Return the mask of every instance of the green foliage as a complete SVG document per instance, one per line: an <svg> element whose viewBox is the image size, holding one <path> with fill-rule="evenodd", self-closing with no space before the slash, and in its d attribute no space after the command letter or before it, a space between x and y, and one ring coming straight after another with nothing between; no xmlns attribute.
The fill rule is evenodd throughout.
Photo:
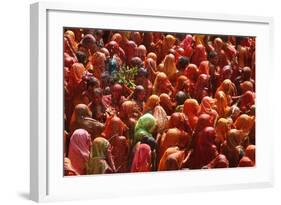
<svg viewBox="0 0 281 205"><path fill-rule="evenodd" d="M114 77L115 81L121 84L123 84L130 88L134 88L136 86L134 82L134 79L137 74L138 70L138 68L137 67L133 67L125 66L125 65L121 67L119 71L118 70Z"/></svg>

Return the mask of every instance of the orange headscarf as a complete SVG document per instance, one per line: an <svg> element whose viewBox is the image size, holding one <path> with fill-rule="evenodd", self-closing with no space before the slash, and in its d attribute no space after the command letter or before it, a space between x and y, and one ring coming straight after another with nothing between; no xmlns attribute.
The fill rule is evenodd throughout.
<svg viewBox="0 0 281 205"><path fill-rule="evenodd" d="M255 164L255 154L256 156L255 151L255 145L248 145L245 151L245 156L249 157Z"/></svg>
<svg viewBox="0 0 281 205"><path fill-rule="evenodd" d="M177 146L183 149L184 148L188 146L191 140L191 136L189 135L184 131L177 128L170 128L172 129L168 129L162 136L160 141L159 152L160 159L168 147Z"/></svg>
<svg viewBox="0 0 281 205"><path fill-rule="evenodd" d="M144 113L150 111L152 111L158 104L159 106L160 100L160 98L156 95L151 95L147 100L144 106Z"/></svg>
<svg viewBox="0 0 281 205"><path fill-rule="evenodd" d="M198 100L192 99L187 99L184 103L183 113L187 116L190 126L192 130L194 129L197 123L198 117L199 105L197 101Z"/></svg>
<svg viewBox="0 0 281 205"><path fill-rule="evenodd" d="M161 72L157 73L154 83L153 88L153 90L154 94L159 95L162 93L166 93L169 94L171 85L171 83L168 78L166 74L162 72Z"/></svg>
<svg viewBox="0 0 281 205"><path fill-rule="evenodd" d="M173 170L175 170L180 169L185 156L184 151L180 151L179 147L175 146L174 147L170 147L166 150L161 159L158 166L158 171Z"/></svg>
<svg viewBox="0 0 281 205"><path fill-rule="evenodd" d="M238 95L237 94L237 92L235 84L229 79L225 79L217 89L216 93L220 92L218 91L222 91L226 94L229 106L232 102L232 98L230 97Z"/></svg>
<svg viewBox="0 0 281 205"><path fill-rule="evenodd" d="M124 132L128 129L126 125L122 122L120 118L114 115L112 116L107 118L105 125L104 131L103 134L104 138L108 140L112 137L116 136L120 136L124 135Z"/></svg>
<svg viewBox="0 0 281 205"><path fill-rule="evenodd" d="M248 135L250 132L253 126L255 121L255 117L254 116L250 116L246 114L243 114L239 116L236 120L234 124L234 127L237 129L242 131L244 133L242 134Z"/></svg>
<svg viewBox="0 0 281 205"><path fill-rule="evenodd" d="M195 83L199 75L199 71L197 66L194 64L189 64L186 69L185 72L185 74L188 78L190 80L194 83Z"/></svg>
<svg viewBox="0 0 281 205"><path fill-rule="evenodd" d="M225 118L221 118L217 121L215 129L216 131L216 142L220 144L226 140L227 136L228 133L231 128L231 121L228 119Z"/></svg>
<svg viewBox="0 0 281 205"><path fill-rule="evenodd" d="M228 106L228 102L226 94L222 91L218 91L215 96L216 100L216 108L219 115L219 117L227 117L227 115L229 111L230 107Z"/></svg>
<svg viewBox="0 0 281 205"><path fill-rule="evenodd" d="M166 55L164 60L163 63L163 67L161 71L165 73L168 77L168 78L172 78L170 77L175 74L177 70L175 60L175 56L173 54L170 54Z"/></svg>
<svg viewBox="0 0 281 205"><path fill-rule="evenodd" d="M207 61L202 61L199 66L199 75L202 74L210 75L209 74L209 61L205 60Z"/></svg>
<svg viewBox="0 0 281 205"><path fill-rule="evenodd" d="M85 69L84 65L80 63L74 63L71 68L70 70L69 83L71 86L75 86L79 85L79 84L82 80L82 79Z"/></svg>

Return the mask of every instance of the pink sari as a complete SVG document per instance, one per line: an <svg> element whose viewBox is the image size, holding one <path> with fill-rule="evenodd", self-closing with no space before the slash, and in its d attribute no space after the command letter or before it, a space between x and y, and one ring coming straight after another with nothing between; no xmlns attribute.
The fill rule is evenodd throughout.
<svg viewBox="0 0 281 205"><path fill-rule="evenodd" d="M70 159L72 163L72 167L81 175L85 175L86 173L86 163L89 159L90 152L90 148L91 138L89 134L86 130L82 129L78 129L76 130L75 130L71 137L69 147L69 159Z"/></svg>

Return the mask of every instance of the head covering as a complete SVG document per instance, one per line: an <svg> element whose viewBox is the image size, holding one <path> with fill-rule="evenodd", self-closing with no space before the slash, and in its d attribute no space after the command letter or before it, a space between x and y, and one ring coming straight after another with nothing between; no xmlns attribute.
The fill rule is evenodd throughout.
<svg viewBox="0 0 281 205"><path fill-rule="evenodd" d="M203 74L199 75L199 76L195 85L194 95L197 100L200 101L203 97L208 95L209 83L209 79L208 75L204 74Z"/></svg>
<svg viewBox="0 0 281 205"><path fill-rule="evenodd" d="M161 158L165 151L168 147L177 146L182 149L188 147L191 140L191 136L189 135L184 131L177 128L171 128L162 134L160 141L159 150L159 157Z"/></svg>
<svg viewBox="0 0 281 205"><path fill-rule="evenodd" d="M242 94L248 91L249 91L253 92L254 90L254 86L252 82L250 81L245 81L241 83L240 82L240 87L242 91Z"/></svg>
<svg viewBox="0 0 281 205"><path fill-rule="evenodd" d="M75 108L71 118L70 125L70 133L74 132L74 130L81 128L87 130L91 136L93 138L97 137L102 131L104 127L104 124L96 120L91 118L92 114L87 105L83 104L78 104Z"/></svg>
<svg viewBox="0 0 281 205"><path fill-rule="evenodd" d="M243 156L239 162L239 165L237 166L242 167L253 167L254 166L254 162L248 157L247 156Z"/></svg>
<svg viewBox="0 0 281 205"><path fill-rule="evenodd" d="M147 54L147 58L152 58L156 63L157 61L157 55L153 52L151 52Z"/></svg>
<svg viewBox="0 0 281 205"><path fill-rule="evenodd" d="M154 83L153 88L153 90L154 94L159 95L162 93L164 93L171 94L169 93L170 91L171 83L168 78L166 74L162 72L161 72L157 73Z"/></svg>
<svg viewBox="0 0 281 205"><path fill-rule="evenodd" d="M86 173L86 169L85 165L89 158L90 152L90 148L91 138L89 134L86 130L82 129L78 129L76 130L75 130L70 139L69 150L69 159L71 160L73 168L81 175L87 174Z"/></svg>
<svg viewBox="0 0 281 205"><path fill-rule="evenodd" d="M210 115L212 119L212 124L214 124L218 116L217 110L213 109L215 102L216 101L212 98L208 96L206 96L202 98L200 105L199 113L201 114L205 113Z"/></svg>
<svg viewBox="0 0 281 205"><path fill-rule="evenodd" d="M216 93L217 92L222 91L227 95L228 103L229 105L232 101L231 97L237 95L237 92L235 84L229 79L225 79L217 89Z"/></svg>
<svg viewBox="0 0 281 205"><path fill-rule="evenodd" d="M189 64L186 69L185 71L185 75L189 78L188 79L194 83L196 82L198 77L199 73L198 67L194 64Z"/></svg>
<svg viewBox="0 0 281 205"><path fill-rule="evenodd" d="M160 100L160 98L156 95L151 95L147 100L144 106L144 112L152 111L158 104L159 106Z"/></svg>
<svg viewBox="0 0 281 205"><path fill-rule="evenodd" d="M229 163L225 155L221 154L220 154L216 156L215 159L212 160L207 166L207 168L211 169L214 168L227 168L229 167Z"/></svg>
<svg viewBox="0 0 281 205"><path fill-rule="evenodd" d="M181 46L184 50L184 55L188 57L191 57L193 49L192 46L193 41L193 37L192 36L188 34L189 35L186 35L184 39L180 44L180 48Z"/></svg>
<svg viewBox="0 0 281 205"><path fill-rule="evenodd" d="M101 78L101 74L104 72L105 68L106 57L104 53L100 52L96 52L92 55L91 60L93 68L91 69L93 69L93 73L95 77L99 79Z"/></svg>
<svg viewBox="0 0 281 205"><path fill-rule="evenodd" d="M112 146L112 151L111 151L113 158L114 164L118 173L128 172L128 168L129 150L129 144L127 138L124 136L116 136L112 138L111 137L110 143Z"/></svg>
<svg viewBox="0 0 281 205"><path fill-rule="evenodd" d="M241 131L240 131L236 129L231 129L228 133L226 141L228 146L234 148L235 148L241 144Z"/></svg>
<svg viewBox="0 0 281 205"><path fill-rule="evenodd" d="M70 159L65 157L64 160L64 176L70 176L79 175L79 174L73 167L71 163Z"/></svg>
<svg viewBox="0 0 281 205"><path fill-rule="evenodd" d="M200 44L196 46L194 50L194 54L193 54L191 62L197 65L198 66L199 66L201 62L207 60L207 56L205 46L204 46Z"/></svg>
<svg viewBox="0 0 281 205"><path fill-rule="evenodd" d="M82 79L85 69L84 65L81 63L74 63L71 68L70 71L69 79L69 83L71 86L75 86L79 85L82 80Z"/></svg>
<svg viewBox="0 0 281 205"><path fill-rule="evenodd" d="M112 160L111 151L111 146L109 142L109 141L104 138L100 137L97 137L93 142L92 146L91 147L91 151L90 158L87 164L87 173L90 174L103 174L109 172L114 172L115 168L114 164Z"/></svg>
<svg viewBox="0 0 281 205"><path fill-rule="evenodd" d="M206 127L209 126L213 126L211 116L208 114L202 113L204 114L201 114L199 115L197 123L195 129L195 133L199 133L201 131Z"/></svg>
<svg viewBox="0 0 281 205"><path fill-rule="evenodd" d="M248 145L245 151L245 156L249 157L255 164L255 154L256 156L255 151L255 145Z"/></svg>
<svg viewBox="0 0 281 205"><path fill-rule="evenodd" d="M198 117L199 105L197 101L198 100L192 99L188 99L184 102L183 113L187 116L191 129L193 130L195 127L197 123Z"/></svg>
<svg viewBox="0 0 281 205"><path fill-rule="evenodd" d="M131 172L147 172L151 171L151 150L149 145L145 144L137 144L131 168Z"/></svg>
<svg viewBox="0 0 281 205"><path fill-rule="evenodd" d="M122 35L119 33L114 33L112 37L111 36L111 41L116 41L119 45L122 40Z"/></svg>
<svg viewBox="0 0 281 205"><path fill-rule="evenodd" d="M205 60L206 61L202 61L200 64L198 70L199 68L199 74L204 74L209 75L209 61Z"/></svg>
<svg viewBox="0 0 281 205"><path fill-rule="evenodd" d="M224 142L225 139L226 141L227 135L228 133L231 128L231 121L228 119L224 118L221 118L217 121L216 125L215 129L216 129L217 142L220 143Z"/></svg>
<svg viewBox="0 0 281 205"><path fill-rule="evenodd" d="M96 46L96 41L95 37L91 34L86 34L80 42L80 46L81 45L87 49L94 50L95 50Z"/></svg>
<svg viewBox="0 0 281 205"><path fill-rule="evenodd" d="M181 130L190 131L187 123L186 120L184 113L180 112L175 112L170 116L169 123L169 128L177 128Z"/></svg>
<svg viewBox="0 0 281 205"><path fill-rule="evenodd" d="M218 91L215 96L216 100L216 108L218 113L220 117L227 117L228 111L229 113L229 109L230 109L228 105L228 102L226 94L222 91Z"/></svg>
<svg viewBox="0 0 281 205"><path fill-rule="evenodd" d="M103 134L104 138L109 140L111 137L118 136L122 136L127 128L127 126L123 123L121 119L115 115L112 116L107 118L105 125L105 126Z"/></svg>
<svg viewBox="0 0 281 205"><path fill-rule="evenodd" d="M255 117L254 116L250 116L246 114L241 114L236 120L234 124L234 127L239 130L240 130L245 134L249 134L253 126L255 121Z"/></svg>
<svg viewBox="0 0 281 205"><path fill-rule="evenodd" d="M241 111L245 112L249 110L251 107L251 106L255 104L255 94L251 91L246 91L241 97L239 106L241 110Z"/></svg>
<svg viewBox="0 0 281 205"><path fill-rule="evenodd" d="M215 145L214 146L215 140L215 131L213 127L206 126L197 136L198 139L194 146L194 149L190 156L187 163L187 167L191 168L192 169L199 169L206 165L208 165L218 154L218 152Z"/></svg>
<svg viewBox="0 0 281 205"><path fill-rule="evenodd" d="M168 115L171 115L173 113L175 106L175 105L172 101L169 95L165 93L162 93L159 98L160 100L160 104L164 109Z"/></svg>
<svg viewBox="0 0 281 205"><path fill-rule="evenodd" d="M180 151L178 147L176 146L172 146L174 147L170 147L167 149L166 150L161 159L158 166L158 171L173 170L178 170L181 168L182 164L183 161L185 156L184 151Z"/></svg>
<svg viewBox="0 0 281 205"><path fill-rule="evenodd" d="M153 82L154 82L156 75L157 68L155 67L157 67L156 62L155 60L149 57L148 56L145 62L145 68L147 69L148 73L148 78Z"/></svg>
<svg viewBox="0 0 281 205"><path fill-rule="evenodd" d="M177 70L175 60L175 56L173 54L169 54L165 56L163 63L163 69L161 71L165 73L168 77L169 78L177 72Z"/></svg>
<svg viewBox="0 0 281 205"><path fill-rule="evenodd" d="M146 136L153 137L152 134L152 133L156 127L156 120L153 115L149 114L151 113L147 113L145 114L139 118L136 124L135 129L134 141L135 143L142 140L143 137Z"/></svg>

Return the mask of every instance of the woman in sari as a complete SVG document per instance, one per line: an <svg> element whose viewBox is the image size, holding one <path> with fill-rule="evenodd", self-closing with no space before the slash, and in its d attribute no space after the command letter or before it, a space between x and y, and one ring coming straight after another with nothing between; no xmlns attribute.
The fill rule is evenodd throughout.
<svg viewBox="0 0 281 205"><path fill-rule="evenodd" d="M255 165L255 163L256 159L255 161L256 156L255 158L256 155L255 150L255 145L248 145L245 151L245 156L248 157Z"/></svg>
<svg viewBox="0 0 281 205"><path fill-rule="evenodd" d="M176 42L176 38L172 35L169 34L165 36L162 43L160 50L160 52L158 56L158 61L160 61L161 62L164 58L174 46L175 42Z"/></svg>
<svg viewBox="0 0 281 205"><path fill-rule="evenodd" d="M79 174L73 167L71 163L70 159L65 157L64 160L64 176L78 176Z"/></svg>
<svg viewBox="0 0 281 205"><path fill-rule="evenodd" d="M197 66L194 64L189 64L185 70L185 75L190 81L190 89L189 87L190 96L194 96L195 89L195 85L197 81L199 75L199 71Z"/></svg>
<svg viewBox="0 0 281 205"><path fill-rule="evenodd" d="M193 44L193 39L192 35L186 35L184 39L180 44L180 47L184 49L184 51L183 55L189 58L190 59L193 53L192 42Z"/></svg>
<svg viewBox="0 0 281 205"><path fill-rule="evenodd" d="M184 113L180 112L175 112L170 116L168 124L168 129L173 128L179 128L177 129L182 130L190 134L192 133L191 129L188 124L187 120Z"/></svg>
<svg viewBox="0 0 281 205"><path fill-rule="evenodd" d="M199 76L195 85L194 94L194 98L197 99L198 102L201 102L202 98L209 95L209 79L208 75L204 74L203 74L199 75Z"/></svg>
<svg viewBox="0 0 281 205"><path fill-rule="evenodd" d="M243 149L241 149L241 145L240 147L242 137L241 136L241 131L240 131L236 129L231 129L228 133L226 140L222 146L221 151L221 153L225 155L227 158L229 162L229 167L237 167L241 158L243 155Z"/></svg>
<svg viewBox="0 0 281 205"><path fill-rule="evenodd" d="M216 100L216 109L219 116L219 117L223 117L225 118L229 116L230 114L230 109L227 98L226 94L222 91L218 91L215 96Z"/></svg>
<svg viewBox="0 0 281 205"><path fill-rule="evenodd" d="M237 90L235 84L229 79L225 79L217 89L216 93L220 91L223 91L226 95L228 103L228 105L231 105L232 103L232 97L236 96L237 94Z"/></svg>
<svg viewBox="0 0 281 205"><path fill-rule="evenodd" d="M228 119L224 118L220 118L217 122L215 127L216 133L216 140L215 138L216 145L219 151L220 151L221 146L226 139L229 131L230 131L232 123L232 121Z"/></svg>
<svg viewBox="0 0 281 205"><path fill-rule="evenodd" d="M124 124L120 118L115 115L111 116L108 116L106 121L105 123L105 127L103 132L102 135L104 138L110 141L111 138L115 136L123 136L128 129L128 127Z"/></svg>
<svg viewBox="0 0 281 205"><path fill-rule="evenodd" d="M184 103L183 112L186 116L188 120L189 125L192 130L194 130L198 120L198 117L199 105L197 101L198 100L192 99L187 99Z"/></svg>
<svg viewBox="0 0 281 205"><path fill-rule="evenodd" d="M184 149L189 147L191 140L191 135L190 135L186 132L177 128L170 128L162 134L161 138L159 140L159 149L158 160L160 160L167 148L174 146L178 146L180 149Z"/></svg>
<svg viewBox="0 0 281 205"><path fill-rule="evenodd" d="M175 92L177 92L182 91L186 93L187 95L191 95L189 94L190 92L190 81L185 75L181 75L176 79Z"/></svg>
<svg viewBox="0 0 281 205"><path fill-rule="evenodd" d="M167 75L167 76L170 80L171 78L177 71L175 59L175 56L173 54L170 54L166 55L164 59L162 64L159 65L159 70Z"/></svg>
<svg viewBox="0 0 281 205"><path fill-rule="evenodd" d="M186 160L186 167L192 169L200 169L204 166L207 165L219 154L215 145L215 129L212 127L205 127L200 134L199 134L197 143L196 143L194 148L190 153L190 154Z"/></svg>
<svg viewBox="0 0 281 205"><path fill-rule="evenodd" d="M171 95L173 93L174 89L166 74L162 72L159 72L156 76L153 87L153 94L160 96L163 92L164 93Z"/></svg>
<svg viewBox="0 0 281 205"><path fill-rule="evenodd" d="M95 88L93 92L93 97L92 102L90 102L88 106L92 114L93 119L95 119L100 122L104 123L106 119L106 112L105 114L106 108L102 102L102 96L103 92L101 88Z"/></svg>
<svg viewBox="0 0 281 205"><path fill-rule="evenodd" d="M151 149L149 145L145 144L138 144L140 143L136 144L134 154L132 163L131 168L131 172L147 172L151 171Z"/></svg>
<svg viewBox="0 0 281 205"><path fill-rule="evenodd" d="M226 157L224 156L226 155L220 154L216 156L215 159L212 160L212 161L205 167L209 169L218 168L227 168L229 167L229 163Z"/></svg>
<svg viewBox="0 0 281 205"><path fill-rule="evenodd" d="M205 60L204 62L203 60L200 64L198 68L199 72L199 75L204 74L205 74L209 76L209 61Z"/></svg>
<svg viewBox="0 0 281 205"><path fill-rule="evenodd" d="M215 38L214 41L214 46L216 53L217 51L218 59L218 66L219 64L220 68L223 68L225 66L230 64L230 61L228 60L226 55L223 49L224 45L224 43L221 38Z"/></svg>
<svg viewBox="0 0 281 205"><path fill-rule="evenodd" d="M200 105L199 111L199 115L205 113L205 114L209 114L211 117L212 125L215 125L216 121L217 123L218 114L216 110L214 109L215 101L214 99L208 96L206 96L202 98Z"/></svg>
<svg viewBox="0 0 281 205"><path fill-rule="evenodd" d="M175 146L167 148L165 152L160 160L158 167L158 171L176 170L178 170L181 168L183 160L184 160L185 156L185 152L180 150L179 147Z"/></svg>
<svg viewBox="0 0 281 205"><path fill-rule="evenodd" d="M170 116L174 111L176 103L175 105L174 101L173 103L171 97L167 94L166 93L162 93L159 98L160 100L160 104L167 114L168 115Z"/></svg>
<svg viewBox="0 0 281 205"><path fill-rule="evenodd" d="M133 41L129 41L125 44L124 49L124 50L126 54L126 61L124 61L128 64L130 63L132 58L135 57L135 51L137 47L137 44Z"/></svg>
<svg viewBox="0 0 281 205"><path fill-rule="evenodd" d="M154 82L155 79L158 72L157 73L157 68L156 61L153 59L149 57L147 57L147 59L145 61L145 68L147 69L148 73L148 79L152 80L150 81L153 82Z"/></svg>
<svg viewBox="0 0 281 205"><path fill-rule="evenodd" d="M87 130L91 137L93 139L101 134L101 133L104 128L104 124L99 122L96 120L91 118L92 116L92 114L89 109L87 105L83 104L78 104L73 112L70 123L70 134L71 134L77 129L81 128Z"/></svg>
<svg viewBox="0 0 281 205"><path fill-rule="evenodd" d="M87 174L100 174L111 173L115 173L116 171L111 152L112 148L109 142L109 141L104 138L100 137L97 137L93 142L91 148L90 158L89 159L86 167L87 169Z"/></svg>
<svg viewBox="0 0 281 205"><path fill-rule="evenodd" d="M93 74L96 78L101 79L101 75L105 70L106 57L104 53L100 52L95 52L91 57L91 63L87 69L92 71Z"/></svg>
<svg viewBox="0 0 281 205"><path fill-rule="evenodd" d="M134 135L133 144L135 144L140 141L141 141L144 136L146 136L150 138L154 138L153 135L154 130L155 132L156 126L156 120L153 115L149 114L151 113L147 113L145 114L139 118L136 124L135 129Z"/></svg>
<svg viewBox="0 0 281 205"><path fill-rule="evenodd" d="M139 45L135 50L135 56L139 57L142 61L145 61L146 56L147 52L147 50L145 46L143 45Z"/></svg>
<svg viewBox="0 0 281 205"><path fill-rule="evenodd" d="M250 116L246 114L241 114L236 120L233 125L236 129L241 131L241 137L242 143L244 147L247 147L250 142L250 138L249 135L251 132L254 126L255 122L255 118L254 116Z"/></svg>
<svg viewBox="0 0 281 205"><path fill-rule="evenodd" d="M195 47L194 52L191 59L191 63L195 64L195 65L199 66L202 61L206 61L207 60L207 56L205 46L204 46L201 44L200 44Z"/></svg>
<svg viewBox="0 0 281 205"><path fill-rule="evenodd" d="M251 108L255 103L255 96L254 92L250 91L246 91L240 98L240 102L238 104L239 107L242 112L247 113L249 112Z"/></svg>
<svg viewBox="0 0 281 205"><path fill-rule="evenodd" d="M69 158L72 163L72 167L76 170L79 175L85 175L86 173L86 163L89 159L91 142L91 138L89 134L86 130L82 129L78 129L73 132L73 133L70 139L69 148Z"/></svg>

